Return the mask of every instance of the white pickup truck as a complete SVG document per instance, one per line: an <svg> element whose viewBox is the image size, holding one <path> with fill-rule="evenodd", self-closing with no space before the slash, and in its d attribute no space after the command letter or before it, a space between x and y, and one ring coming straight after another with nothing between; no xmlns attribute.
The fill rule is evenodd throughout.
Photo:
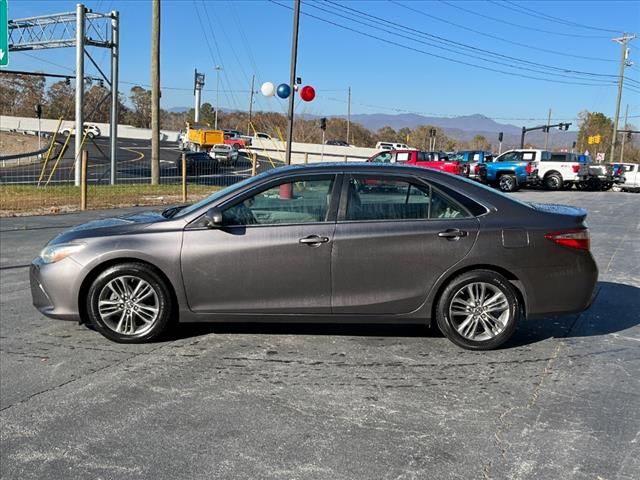
<svg viewBox="0 0 640 480"><path fill-rule="evenodd" d="M624 163L622 164L624 180L619 186L622 191L636 192L640 192L640 164L630 163Z"/></svg>
<svg viewBox="0 0 640 480"><path fill-rule="evenodd" d="M542 152L541 159L538 164L538 178L543 187L548 190L559 190L565 188L570 188L584 180L589 174L589 164L586 162L580 162L578 157L575 153L553 152Z"/></svg>

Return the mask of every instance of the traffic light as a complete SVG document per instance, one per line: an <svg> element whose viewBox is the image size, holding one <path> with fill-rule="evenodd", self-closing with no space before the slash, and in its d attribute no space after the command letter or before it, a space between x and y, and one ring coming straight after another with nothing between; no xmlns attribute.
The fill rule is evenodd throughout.
<svg viewBox="0 0 640 480"><path fill-rule="evenodd" d="M601 142L601 135L598 134L593 137L593 143L598 144Z"/></svg>
<svg viewBox="0 0 640 480"><path fill-rule="evenodd" d="M323 117L320 120L320 129L324 131L327 127L327 118Z"/></svg>
<svg viewBox="0 0 640 480"><path fill-rule="evenodd" d="M498 137L499 142L502 142L503 140L503 132L499 132Z"/></svg>

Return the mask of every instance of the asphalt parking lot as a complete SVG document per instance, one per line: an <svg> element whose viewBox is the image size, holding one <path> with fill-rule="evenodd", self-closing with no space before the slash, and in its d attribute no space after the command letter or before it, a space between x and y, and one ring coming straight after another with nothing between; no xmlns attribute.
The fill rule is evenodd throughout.
<svg viewBox="0 0 640 480"><path fill-rule="evenodd" d="M464 352L433 331L414 326L244 325L185 326L168 341L146 345L116 345L83 326L44 318L31 306L27 265L47 240L66 227L99 216L122 214L124 209L55 216L1 219L0 224L0 478L12 479L215 479L423 479L427 478L592 479L639 479L640 463L640 195L614 192L555 192L529 191L514 194L520 199L576 205L588 209L594 255L600 270L599 292L590 311L523 322L507 347L491 352Z"/></svg>

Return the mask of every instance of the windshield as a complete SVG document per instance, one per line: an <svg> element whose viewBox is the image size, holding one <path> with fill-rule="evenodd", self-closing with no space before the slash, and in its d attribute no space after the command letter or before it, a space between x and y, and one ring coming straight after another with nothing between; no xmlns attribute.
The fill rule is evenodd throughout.
<svg viewBox="0 0 640 480"><path fill-rule="evenodd" d="M193 204L186 207L175 214L174 218L180 218L185 216L226 195L242 188L246 185L251 183L267 175L269 172L265 172L255 177L249 177L242 181L231 185L215 192L196 203Z"/></svg>

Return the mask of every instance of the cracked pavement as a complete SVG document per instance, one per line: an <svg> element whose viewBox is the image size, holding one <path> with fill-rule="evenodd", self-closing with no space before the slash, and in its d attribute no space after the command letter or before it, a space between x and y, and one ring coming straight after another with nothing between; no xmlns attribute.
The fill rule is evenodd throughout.
<svg viewBox="0 0 640 480"><path fill-rule="evenodd" d="M639 479L640 459L640 195L611 192L550 192L528 191L515 194L521 199L577 205L588 209L593 252L600 269L599 293L591 309L578 315L557 316L523 322L506 348L489 352L464 352L436 333L418 326L280 325L183 325L170 340L146 345L119 345L80 325L44 318L31 306L27 265L47 240L66 227L99 216L121 214L125 210L99 211L56 216L0 219L0 479L212 479L351 479L504 478Z"/></svg>

